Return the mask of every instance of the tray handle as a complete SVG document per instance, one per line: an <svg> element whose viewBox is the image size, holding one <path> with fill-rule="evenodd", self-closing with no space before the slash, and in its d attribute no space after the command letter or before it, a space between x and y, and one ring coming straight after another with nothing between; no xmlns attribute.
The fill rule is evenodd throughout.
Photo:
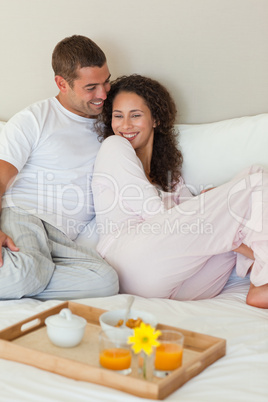
<svg viewBox="0 0 268 402"><path fill-rule="evenodd" d="M62 308L68 308L68 302L63 302L56 306L43 312L30 317L12 326L0 331L0 339L11 340L15 339L32 331L40 328L45 325L44 322L47 317L51 315L59 313Z"/></svg>
<svg viewBox="0 0 268 402"><path fill-rule="evenodd" d="M36 329L41 326L42 322L41 322L40 318L36 318L21 325L21 329L20 327L21 333L26 333L30 330L32 330Z"/></svg>

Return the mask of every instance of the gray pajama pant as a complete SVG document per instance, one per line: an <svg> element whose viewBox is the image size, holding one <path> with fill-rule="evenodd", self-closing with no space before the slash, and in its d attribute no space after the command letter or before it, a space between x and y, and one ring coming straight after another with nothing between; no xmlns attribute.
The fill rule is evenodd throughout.
<svg viewBox="0 0 268 402"><path fill-rule="evenodd" d="M16 299L24 297L32 297L43 300L50 299L62 299L60 300L94 297L110 296L118 293L119 286L117 274L114 269L103 260L95 250L90 250L75 243L63 233L51 225L32 215L27 214L16 208L3 208L1 215L1 230L11 237L15 244L20 250L14 253L7 248L2 247L3 265L0 269L0 299Z"/></svg>

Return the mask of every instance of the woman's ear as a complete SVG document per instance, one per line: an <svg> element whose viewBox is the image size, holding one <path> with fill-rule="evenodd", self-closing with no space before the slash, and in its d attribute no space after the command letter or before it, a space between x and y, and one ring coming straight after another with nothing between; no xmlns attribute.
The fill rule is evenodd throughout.
<svg viewBox="0 0 268 402"><path fill-rule="evenodd" d="M153 128L155 128L159 125L159 121L158 123L155 119L153 122Z"/></svg>

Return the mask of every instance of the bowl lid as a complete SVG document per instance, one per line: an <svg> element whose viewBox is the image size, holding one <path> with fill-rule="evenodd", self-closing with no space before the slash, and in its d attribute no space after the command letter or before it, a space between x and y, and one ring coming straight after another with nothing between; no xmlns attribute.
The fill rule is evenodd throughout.
<svg viewBox="0 0 268 402"><path fill-rule="evenodd" d="M54 315L50 316L45 319L45 324L48 325L55 327L68 328L80 328L85 326L87 322L85 319L79 316L72 314L71 310L67 308L65 308L61 310L59 314Z"/></svg>

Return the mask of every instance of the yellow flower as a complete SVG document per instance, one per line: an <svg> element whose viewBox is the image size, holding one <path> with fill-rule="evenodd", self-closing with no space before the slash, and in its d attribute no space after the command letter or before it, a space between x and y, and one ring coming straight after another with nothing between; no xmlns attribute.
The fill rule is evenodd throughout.
<svg viewBox="0 0 268 402"><path fill-rule="evenodd" d="M128 338L128 344L133 344L132 348L136 354L141 352L142 350L148 355L152 354L153 348L154 346L158 347L160 343L156 340L161 333L159 330L155 331L155 328L151 327L149 324L141 323L140 327L134 328L134 335L129 337Z"/></svg>

